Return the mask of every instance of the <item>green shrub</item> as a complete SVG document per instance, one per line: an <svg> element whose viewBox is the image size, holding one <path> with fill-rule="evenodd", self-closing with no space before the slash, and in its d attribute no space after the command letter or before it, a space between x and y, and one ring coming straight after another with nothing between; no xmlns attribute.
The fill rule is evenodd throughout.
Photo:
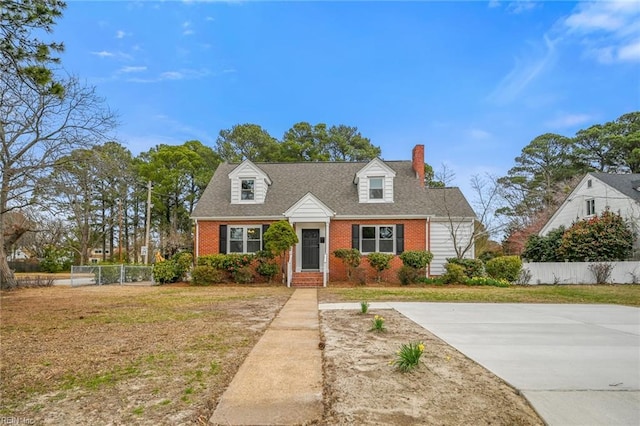
<svg viewBox="0 0 640 426"><path fill-rule="evenodd" d="M221 271L211 266L205 265L200 266L196 266L193 270L192 275L192 284L204 286L224 282L225 274Z"/></svg>
<svg viewBox="0 0 640 426"><path fill-rule="evenodd" d="M421 281L421 279L425 277L425 269L418 269L405 265L403 265L398 271L397 275L399 280L401 284L405 285L417 283Z"/></svg>
<svg viewBox="0 0 640 426"><path fill-rule="evenodd" d="M197 263L200 266L210 266L216 269L224 272L226 277L231 277L235 282L236 278L235 276L238 270L248 267L256 258L256 256L252 254L246 254L233 253L229 254L218 254L202 256L199 257Z"/></svg>
<svg viewBox="0 0 640 426"><path fill-rule="evenodd" d="M467 278L467 277L464 271L464 267L456 263L448 263L445 265L446 273L442 277L442 279L445 284L459 283L463 283Z"/></svg>
<svg viewBox="0 0 640 426"><path fill-rule="evenodd" d="M377 272L377 281L380 282L381 278L381 273L385 270L390 268L392 259L394 258L394 254L380 253L371 253L367 256L369 263Z"/></svg>
<svg viewBox="0 0 640 426"><path fill-rule="evenodd" d="M252 269L246 266L234 270L232 273L233 278L236 283L245 284L250 283L254 281L254 277Z"/></svg>
<svg viewBox="0 0 640 426"><path fill-rule="evenodd" d="M72 258L65 250L57 248L52 245L50 245L44 248L44 256L40 263L41 272L46 272L55 273L65 271L69 271L71 268Z"/></svg>
<svg viewBox="0 0 640 426"><path fill-rule="evenodd" d="M279 265L271 262L259 262L256 268L256 272L267 279L270 283L274 276L278 275L279 269Z"/></svg>
<svg viewBox="0 0 640 426"><path fill-rule="evenodd" d="M360 266L361 260L361 252L357 249L351 249L344 248L340 249L336 249L333 253L337 258L341 259L347 268L347 277L349 281L351 281L353 274L354 269Z"/></svg>
<svg viewBox="0 0 640 426"><path fill-rule="evenodd" d="M156 262L153 267L153 274L155 282L163 284L177 282L181 275L179 266L174 260L164 260L166 261Z"/></svg>
<svg viewBox="0 0 640 426"><path fill-rule="evenodd" d="M175 262L177 268L178 280L179 281L184 279L186 274L192 269L193 263L193 255L189 252L180 252L173 256L171 260Z"/></svg>
<svg viewBox="0 0 640 426"><path fill-rule="evenodd" d="M462 266L464 270L464 274L469 278L478 277L484 276L484 266L482 261L478 259L456 258L450 258L446 260L448 263L455 264Z"/></svg>
<svg viewBox="0 0 640 426"><path fill-rule="evenodd" d="M226 255L224 254L215 254L211 255L199 256L197 260L197 266L210 266L216 269L222 270L227 268L223 265L225 265Z"/></svg>
<svg viewBox="0 0 640 426"><path fill-rule="evenodd" d="M426 268L428 264L432 261L433 257L432 253L428 251L405 251L399 256L402 261L404 265L416 269L422 269Z"/></svg>
<svg viewBox="0 0 640 426"><path fill-rule="evenodd" d="M630 258L633 252L634 234L623 218L618 214L605 210L598 216L576 222L563 234L558 253L562 259L572 262L586 262L593 261L600 262L622 260Z"/></svg>
<svg viewBox="0 0 640 426"><path fill-rule="evenodd" d="M503 279L509 282L514 282L519 278L522 267L522 261L519 256L501 256L493 259L487 262L486 269L489 276L495 279Z"/></svg>

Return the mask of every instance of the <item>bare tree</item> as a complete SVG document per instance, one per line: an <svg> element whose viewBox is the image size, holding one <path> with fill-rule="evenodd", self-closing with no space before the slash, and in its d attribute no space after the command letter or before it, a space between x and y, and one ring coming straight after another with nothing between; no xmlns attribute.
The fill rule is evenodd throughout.
<svg viewBox="0 0 640 426"><path fill-rule="evenodd" d="M500 190L500 186L496 177L489 174L472 176L470 184L474 192L474 197L470 207L475 211L475 217L461 217L458 212L465 210L467 201L464 197L460 197L453 193L458 189L449 187L454 180L455 174L446 165L442 165L441 169L435 176L437 180L444 183L444 188L439 189L442 200L442 206L445 212L447 227L457 258L462 258L475 248L477 239L487 239L498 234L503 230L505 225L496 214L503 201Z"/></svg>
<svg viewBox="0 0 640 426"><path fill-rule="evenodd" d="M103 100L96 95L94 88L81 85L76 78L71 78L64 82L64 95L53 94L35 90L21 79L14 75L3 73L0 77L0 163L2 170L0 186L0 236L3 240L0 246L0 286L9 288L15 286L15 279L7 264L4 246L5 234L5 217L9 213L38 203L38 198L34 196L34 191L40 179L47 175L60 160L68 155L75 149L92 145L106 140L108 132L115 127L115 116L103 105Z"/></svg>

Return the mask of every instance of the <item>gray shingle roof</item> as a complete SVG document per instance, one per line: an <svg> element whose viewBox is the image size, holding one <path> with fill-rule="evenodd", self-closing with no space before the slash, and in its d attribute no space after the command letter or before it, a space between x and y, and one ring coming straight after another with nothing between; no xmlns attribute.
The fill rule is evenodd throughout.
<svg viewBox="0 0 640 426"><path fill-rule="evenodd" d="M633 174L613 174L597 172L592 172L591 175L636 201L640 201L640 191L637 190L640 179L640 174L637 173Z"/></svg>
<svg viewBox="0 0 640 426"><path fill-rule="evenodd" d="M272 180L264 204L230 204L231 190L228 174L238 165L224 163L219 166L191 216L195 218L266 217L283 217L281 215L309 191L340 216L363 216L378 217L418 215L427 216L448 216L446 206L451 217L475 217L473 210L458 188L424 188L420 186L413 170L411 161L385 161L387 165L397 172L394 181L394 203L365 204L358 201L357 187L353 182L356 172L367 164L362 162L319 162L297 163L256 163Z"/></svg>

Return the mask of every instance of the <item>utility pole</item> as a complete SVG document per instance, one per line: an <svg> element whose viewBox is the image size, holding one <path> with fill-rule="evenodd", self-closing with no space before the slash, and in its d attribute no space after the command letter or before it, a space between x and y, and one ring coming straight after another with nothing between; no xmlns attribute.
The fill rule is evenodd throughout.
<svg viewBox="0 0 640 426"><path fill-rule="evenodd" d="M143 255L144 257L144 262L146 266L148 264L149 254L149 241L151 213L151 196L152 182L148 180L147 190L148 188L147 200L146 221L145 248Z"/></svg>

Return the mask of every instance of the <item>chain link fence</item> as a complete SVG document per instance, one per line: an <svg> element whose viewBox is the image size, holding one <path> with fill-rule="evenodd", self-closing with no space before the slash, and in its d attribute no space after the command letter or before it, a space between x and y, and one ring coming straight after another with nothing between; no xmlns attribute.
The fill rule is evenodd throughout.
<svg viewBox="0 0 640 426"><path fill-rule="evenodd" d="M153 266L112 265L94 265L90 266L71 266L71 287L91 285L124 284L130 284L151 285L155 284L153 277Z"/></svg>

